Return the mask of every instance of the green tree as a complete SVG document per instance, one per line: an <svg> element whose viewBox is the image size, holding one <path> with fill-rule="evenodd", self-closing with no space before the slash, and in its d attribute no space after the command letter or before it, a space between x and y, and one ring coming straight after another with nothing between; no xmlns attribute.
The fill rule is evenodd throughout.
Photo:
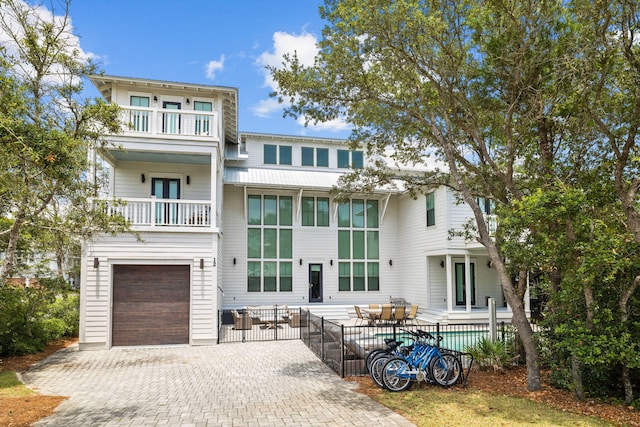
<svg viewBox="0 0 640 427"><path fill-rule="evenodd" d="M98 72L97 66L78 47L76 37L71 33L68 12L69 2L64 2L64 14L60 16L48 15L41 9L16 0L2 0L0 4L0 30L7 41L0 52L0 198L0 214L9 220L1 223L0 236L6 239L4 263L0 272L0 284L14 271L19 241L47 230L65 235L89 234L94 229L110 231L127 229L121 220L108 217L105 211L91 202L90 197L95 196L100 188L100 179L85 174L91 169L92 153L104 147L103 134L120 132L119 109L100 100L86 99L81 96L84 76Z"/></svg>
<svg viewBox="0 0 640 427"><path fill-rule="evenodd" d="M344 117L356 127L349 139L352 147L364 147L370 155L381 154L390 144L394 149L393 158L404 163L422 163L430 155L445 161L449 177L426 175L420 179L406 179L416 192L446 181L472 209L474 221L464 233L484 245L500 278L505 297L513 311L513 320L524 346L528 372L528 389L540 389L538 351L522 300L526 289L525 272L508 263L499 224L496 236L491 236L476 196L490 197L503 210L552 177L557 164L565 161L569 154L560 147L567 144L555 118L562 115L564 92L571 83L565 61L577 48L561 2L410 0L398 1L326 0L320 15L327 21L314 66L304 66L295 55L286 57L282 69L270 69L279 88L276 94L281 101L290 103L285 114L305 117L308 123ZM357 172L348 179L347 188L371 188L372 184L388 182L390 175L376 166Z"/></svg>

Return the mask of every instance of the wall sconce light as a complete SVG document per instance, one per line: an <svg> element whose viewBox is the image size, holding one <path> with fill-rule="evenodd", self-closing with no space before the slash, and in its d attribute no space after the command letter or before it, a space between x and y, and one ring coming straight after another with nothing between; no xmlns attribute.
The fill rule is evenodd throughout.
<svg viewBox="0 0 640 427"><path fill-rule="evenodd" d="M141 174L141 182L144 183L145 183L146 179L145 175L143 174Z"/></svg>
<svg viewBox="0 0 640 427"><path fill-rule="evenodd" d="M333 266L333 261L331 258L330 263L330 265Z"/></svg>
<svg viewBox="0 0 640 427"><path fill-rule="evenodd" d="M492 268L492 264L491 260L488 260L486 265L487 265L488 268Z"/></svg>
<svg viewBox="0 0 640 427"><path fill-rule="evenodd" d="M213 259L213 265L212 263L213 267L215 267L217 266L216 260L215 256Z"/></svg>
<svg viewBox="0 0 640 427"><path fill-rule="evenodd" d="M392 266L393 264L393 262L390 258L389 262L389 266Z"/></svg>
<svg viewBox="0 0 640 427"><path fill-rule="evenodd" d="M157 96L154 95L153 100L155 102L159 101L158 100Z"/></svg>
<svg viewBox="0 0 640 427"><path fill-rule="evenodd" d="M236 259L234 256L233 261L233 265L236 265L237 260Z"/></svg>
<svg viewBox="0 0 640 427"><path fill-rule="evenodd" d="M302 265L303 261L302 259L299 259L299 265Z"/></svg>
<svg viewBox="0 0 640 427"><path fill-rule="evenodd" d="M204 269L204 259L201 258L200 261L199 265L200 269Z"/></svg>
<svg viewBox="0 0 640 427"><path fill-rule="evenodd" d="M441 268L445 268L445 264L444 260L441 260L440 263Z"/></svg>
<svg viewBox="0 0 640 427"><path fill-rule="evenodd" d="M99 267L99 259L96 257L94 257L93 264L93 268L96 269Z"/></svg>
<svg viewBox="0 0 640 427"><path fill-rule="evenodd" d="M186 176L186 184L189 185L190 185L190 176Z"/></svg>
<svg viewBox="0 0 640 427"><path fill-rule="evenodd" d="M190 100L188 97L186 100L186 104L189 105L190 104Z"/></svg>

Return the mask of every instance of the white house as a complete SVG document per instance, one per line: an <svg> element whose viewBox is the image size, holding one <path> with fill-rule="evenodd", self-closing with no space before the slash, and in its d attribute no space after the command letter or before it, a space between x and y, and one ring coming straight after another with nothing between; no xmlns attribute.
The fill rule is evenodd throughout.
<svg viewBox="0 0 640 427"><path fill-rule="evenodd" d="M503 299L496 272L489 265L485 250L477 243L449 237L449 229L458 228L471 216L469 207L457 203L454 194L444 186L416 200L400 189L387 188L337 204L329 192L340 175L368 163L366 152L349 151L342 140L237 132L237 88L108 76L93 76L91 80L107 100L123 107L123 133L109 137L114 147L99 155L110 165L109 197L126 201L124 205L107 201L108 210L126 217L140 235L95 236L83 246L80 341L81 349L128 345L183 344L199 345L216 343L220 310L256 305L282 304L310 307L381 303L399 297L420 305L420 317L428 321L461 322L487 319L487 297L495 298L501 307ZM498 316L506 321L512 317L508 307L498 309Z"/></svg>

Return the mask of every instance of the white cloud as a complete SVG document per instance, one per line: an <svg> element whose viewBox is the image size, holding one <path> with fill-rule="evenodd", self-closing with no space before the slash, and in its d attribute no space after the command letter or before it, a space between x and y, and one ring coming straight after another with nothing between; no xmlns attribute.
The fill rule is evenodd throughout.
<svg viewBox="0 0 640 427"><path fill-rule="evenodd" d="M266 67L270 66L278 69L282 68L284 55L289 54L291 55L295 53L300 62L305 66L312 66L318 53L317 40L316 36L305 31L301 34L291 34L284 32L278 32L274 33L272 50L264 52L258 56L255 63L260 67L260 71L264 79L263 86L268 88L272 91L278 91L277 83L273 79ZM255 115L262 118L268 118L274 113L282 110L284 105L278 103L276 99L271 98L261 100L251 108ZM351 127L339 118L328 122L310 125L305 128L313 131L322 132L339 132L347 130ZM305 118L301 117L296 121L302 126L304 126Z"/></svg>
<svg viewBox="0 0 640 427"><path fill-rule="evenodd" d="M205 68L206 70L206 77L211 80L215 79L215 76L216 72L221 70L224 68L225 56L221 55L219 60L212 60L208 62Z"/></svg>
<svg viewBox="0 0 640 427"><path fill-rule="evenodd" d="M278 103L277 99L273 98L269 98L267 99L261 100L256 104L250 108L253 113L257 116L261 118L266 118L270 117L273 112L281 111L282 105Z"/></svg>
<svg viewBox="0 0 640 427"><path fill-rule="evenodd" d="M98 61L100 57L90 52L84 51L80 46L80 40L73 32L71 17L62 15L56 15L43 6L32 6L21 0L16 0L15 3L18 9L23 11L30 10L27 16L28 24L32 27L36 27L40 26L44 23L53 23L57 30L61 30L60 39L65 42L66 53L81 61ZM19 25L14 11L8 3L0 2L0 16L2 21L0 27L0 44L6 48L6 54L14 57L23 74L28 75L33 75L34 71L30 66L20 60L19 53L19 47L14 40L22 40L24 36L23 28ZM49 70L49 78L55 81L65 79L65 72L59 67Z"/></svg>
<svg viewBox="0 0 640 427"><path fill-rule="evenodd" d="M325 122L314 124L310 123L307 128L317 132L341 132L350 130L353 127L342 119L340 117L339 119L335 119ZM299 125L304 126L306 118L304 117L298 117L297 121Z"/></svg>

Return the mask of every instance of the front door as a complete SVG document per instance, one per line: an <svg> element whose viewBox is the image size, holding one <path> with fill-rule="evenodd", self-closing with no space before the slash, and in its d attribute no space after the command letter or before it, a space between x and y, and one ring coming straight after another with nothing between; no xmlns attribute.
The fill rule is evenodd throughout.
<svg viewBox="0 0 640 427"><path fill-rule="evenodd" d="M180 180L171 178L152 178L152 195L159 199L180 199ZM156 201L156 224L178 224L178 204L162 201Z"/></svg>
<svg viewBox="0 0 640 427"><path fill-rule="evenodd" d="M180 112L164 112L163 117L163 133L172 134L180 134ZM163 109L168 110L181 110L181 102L172 102L164 101L163 104Z"/></svg>
<svg viewBox="0 0 640 427"><path fill-rule="evenodd" d="M456 305L466 305L466 278L465 263L455 263L455 272L456 294ZM476 304L475 297L475 264L470 262L471 297L471 304L472 306Z"/></svg>
<svg viewBox="0 0 640 427"><path fill-rule="evenodd" d="M322 291L322 264L309 264L309 302L323 302Z"/></svg>

